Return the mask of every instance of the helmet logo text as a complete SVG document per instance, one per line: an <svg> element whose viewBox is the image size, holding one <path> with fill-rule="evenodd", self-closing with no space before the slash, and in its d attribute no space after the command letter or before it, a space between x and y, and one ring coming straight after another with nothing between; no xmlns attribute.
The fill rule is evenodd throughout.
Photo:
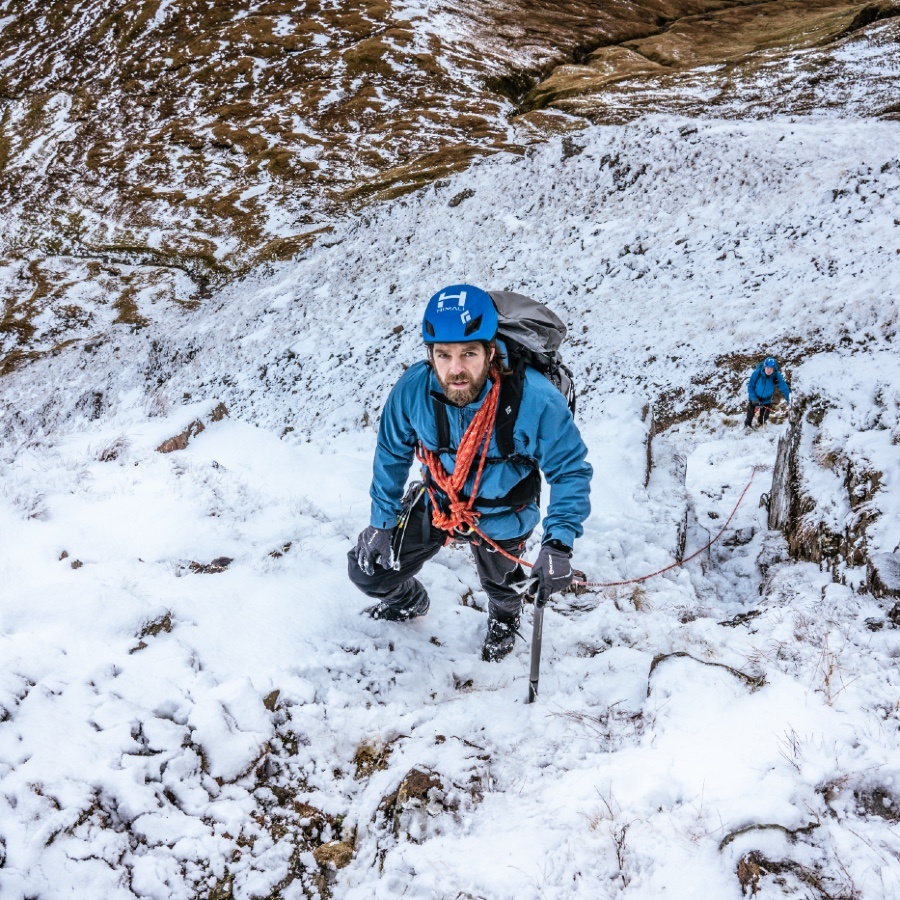
<svg viewBox="0 0 900 900"><path fill-rule="evenodd" d="M442 292L438 298L437 311L441 312L458 311L462 310L466 316L465 308L467 292L463 290L458 294L449 294ZM463 317L464 322L469 320Z"/></svg>

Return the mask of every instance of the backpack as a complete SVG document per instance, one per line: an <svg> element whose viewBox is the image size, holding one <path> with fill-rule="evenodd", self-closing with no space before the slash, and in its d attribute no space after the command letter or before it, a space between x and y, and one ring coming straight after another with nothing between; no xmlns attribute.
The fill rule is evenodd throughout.
<svg viewBox="0 0 900 900"><path fill-rule="evenodd" d="M571 412L575 413L575 390L572 372L564 363L558 349L568 332L562 320L545 305L524 295L505 291L488 291L498 312L499 324L497 335L505 344L507 351L507 362L512 374L503 378L496 419L495 431L498 448L504 458L516 456L513 439L513 431L523 392L526 367L531 367L546 377L563 395ZM449 420L444 403L434 398L439 450L449 450L450 438Z"/></svg>

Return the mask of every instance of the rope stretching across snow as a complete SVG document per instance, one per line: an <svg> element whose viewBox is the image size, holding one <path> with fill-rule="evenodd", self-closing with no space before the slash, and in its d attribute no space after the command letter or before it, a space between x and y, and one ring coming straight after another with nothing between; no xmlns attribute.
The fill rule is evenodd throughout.
<svg viewBox="0 0 900 900"><path fill-rule="evenodd" d="M577 587L604 587L619 586L639 583L678 567L683 566L709 548L721 538L741 504L754 479L757 470L755 466L752 470L750 479L740 495L730 515L718 533L706 544L698 549L688 556L654 572L632 579L613 582L602 582L572 581Z"/></svg>
<svg viewBox="0 0 900 900"><path fill-rule="evenodd" d="M479 514L474 507L494 428L499 397L501 376L495 369L491 374L492 385L486 398L464 434L457 452L457 463L452 474L447 473L437 453L419 445L415 453L420 462L427 467L433 482L449 498L449 511L445 513L437 503L433 489L429 486L428 490L432 507L432 520L435 527L448 533L475 534L502 555L529 568L534 564L510 554L477 527ZM689 555L653 572L631 579L609 582L573 580L572 585L585 588L598 588L637 584L687 564L718 541L725 532L741 504L755 477L757 467L753 467L749 480L720 531L707 543ZM462 496L462 491L477 456L480 456L472 491L469 497Z"/></svg>
<svg viewBox="0 0 900 900"><path fill-rule="evenodd" d="M573 580L572 584L577 587L594 588L621 586L639 583L685 565L703 552L708 549L722 537L740 506L754 479L758 467L753 467L750 479L744 488L730 514L721 529L710 541L689 555L653 572L632 579L610 582L601 582ZM514 557L476 528L472 528L477 534L496 550L511 560L516 561L529 568L533 567L533 563Z"/></svg>

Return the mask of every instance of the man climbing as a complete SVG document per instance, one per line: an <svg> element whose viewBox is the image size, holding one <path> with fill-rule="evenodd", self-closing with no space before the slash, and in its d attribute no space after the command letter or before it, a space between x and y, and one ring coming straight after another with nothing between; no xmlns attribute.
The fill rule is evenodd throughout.
<svg viewBox="0 0 900 900"><path fill-rule="evenodd" d="M777 363L774 357L768 356L755 369L749 379L748 386L749 402L745 422L747 428L753 427L753 422L756 412L759 411L759 424L764 425L768 419L775 387L778 386L786 401L790 402L790 389L779 371Z"/></svg>
<svg viewBox="0 0 900 900"><path fill-rule="evenodd" d="M472 285L453 285L434 295L426 306L422 330L428 358L409 367L391 391L381 417L370 493L372 500L370 523L348 555L350 578L365 594L380 601L365 611L373 618L401 622L426 614L430 597L415 575L450 540L469 542L480 581L489 598L488 623L482 654L484 661L499 661L512 651L522 605L520 590L526 579L519 561L527 539L539 520L540 469L550 486L549 508L543 523L542 546L531 572L545 598L572 582L571 549L590 510L589 492L592 469L586 461L586 449L564 397L549 380L531 367L524 370L519 408L512 426L513 454L500 454L495 427L504 383L516 384L506 364L505 347L497 338L498 315L490 294ZM425 481L404 492L404 486L415 456L422 464Z"/></svg>

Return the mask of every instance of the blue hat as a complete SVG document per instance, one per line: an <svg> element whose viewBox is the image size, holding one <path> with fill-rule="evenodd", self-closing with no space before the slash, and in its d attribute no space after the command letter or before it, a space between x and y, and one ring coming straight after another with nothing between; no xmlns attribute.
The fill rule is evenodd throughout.
<svg viewBox="0 0 900 900"><path fill-rule="evenodd" d="M423 319L422 332L424 342L428 344L441 343L459 343L473 341L490 341L495 337L498 326L498 315L491 296L485 291L471 285L461 284L449 286L432 296L427 305Z"/></svg>
<svg viewBox="0 0 900 900"><path fill-rule="evenodd" d="M774 368L778 367L776 361L774 357L767 357L764 361L764 367L769 368Z"/></svg>

